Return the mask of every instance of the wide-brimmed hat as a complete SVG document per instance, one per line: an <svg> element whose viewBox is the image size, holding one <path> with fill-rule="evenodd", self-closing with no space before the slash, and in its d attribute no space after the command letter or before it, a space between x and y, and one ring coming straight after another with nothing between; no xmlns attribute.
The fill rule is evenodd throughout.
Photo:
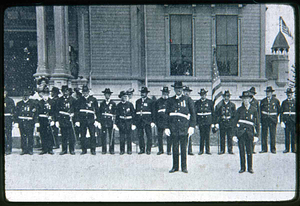
<svg viewBox="0 0 300 206"><path fill-rule="evenodd" d="M60 92L59 88L55 87L52 87L51 92L59 94Z"/></svg>
<svg viewBox="0 0 300 206"><path fill-rule="evenodd" d="M198 92L198 94L203 95L207 93L208 91L203 88L199 91L201 92Z"/></svg>
<svg viewBox="0 0 300 206"><path fill-rule="evenodd" d="M42 81L45 81L47 85L49 82L49 78L45 76L42 76L37 79L37 83L38 85L41 84Z"/></svg>
<svg viewBox="0 0 300 206"><path fill-rule="evenodd" d="M256 94L256 90L255 87L251 87L249 91L250 92L254 94Z"/></svg>
<svg viewBox="0 0 300 206"><path fill-rule="evenodd" d="M221 95L224 97L225 96L231 96L230 92L228 91L230 90L228 90L224 91L225 92Z"/></svg>
<svg viewBox="0 0 300 206"><path fill-rule="evenodd" d="M88 86L87 85L83 85L82 90L82 92L88 92L89 90Z"/></svg>
<svg viewBox="0 0 300 206"><path fill-rule="evenodd" d="M68 85L63 85L61 89L62 92L64 92L68 90L68 88L69 90Z"/></svg>
<svg viewBox="0 0 300 206"><path fill-rule="evenodd" d="M178 88L183 88L183 84L182 81L175 81L173 86L172 84L171 87Z"/></svg>
<svg viewBox="0 0 300 206"><path fill-rule="evenodd" d="M293 88L286 88L288 89L284 92L287 93L293 93L295 92L291 89Z"/></svg>
<svg viewBox="0 0 300 206"><path fill-rule="evenodd" d="M107 94L112 94L113 92L109 89L111 88L105 88L104 92L103 90L102 93Z"/></svg>
<svg viewBox="0 0 300 206"><path fill-rule="evenodd" d="M188 87L190 86L184 86L183 90L186 91L190 91L188 92L194 91Z"/></svg>
<svg viewBox="0 0 300 206"><path fill-rule="evenodd" d="M147 87L142 87L141 90L138 90L142 93L149 93L150 92Z"/></svg>
<svg viewBox="0 0 300 206"><path fill-rule="evenodd" d="M133 88L129 88L126 92L128 93L126 94L132 94L135 90Z"/></svg>
<svg viewBox="0 0 300 206"><path fill-rule="evenodd" d="M171 92L170 91L168 87L166 86L164 86L161 91L167 93Z"/></svg>
<svg viewBox="0 0 300 206"><path fill-rule="evenodd" d="M251 95L249 91L243 91L242 95L238 97L242 98L249 97L251 97L249 98L253 97L252 93Z"/></svg>
<svg viewBox="0 0 300 206"><path fill-rule="evenodd" d="M265 91L266 92L274 92L275 90L271 87L273 86L268 86Z"/></svg>
<svg viewBox="0 0 300 206"><path fill-rule="evenodd" d="M127 95L127 92L123 91L122 90L118 96L120 98L125 95Z"/></svg>

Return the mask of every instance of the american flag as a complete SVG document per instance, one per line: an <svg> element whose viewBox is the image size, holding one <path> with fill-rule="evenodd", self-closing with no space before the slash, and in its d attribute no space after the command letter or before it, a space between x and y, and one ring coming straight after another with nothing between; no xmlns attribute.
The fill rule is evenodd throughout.
<svg viewBox="0 0 300 206"><path fill-rule="evenodd" d="M221 80L219 74L219 72L216 59L216 50L214 47L213 57L212 74L212 97L213 105L217 105L221 100L222 93L221 84Z"/></svg>
<svg viewBox="0 0 300 206"><path fill-rule="evenodd" d="M293 36L292 36L290 31L282 17L280 15L280 20L279 20L281 24L279 25L281 25L281 29L283 33L287 34L289 36L293 39Z"/></svg>

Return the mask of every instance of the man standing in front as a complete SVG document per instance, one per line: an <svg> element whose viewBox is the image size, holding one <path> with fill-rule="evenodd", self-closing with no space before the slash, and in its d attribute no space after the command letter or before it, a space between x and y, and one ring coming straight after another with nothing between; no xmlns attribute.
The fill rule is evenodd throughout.
<svg viewBox="0 0 300 206"><path fill-rule="evenodd" d="M106 88L102 93L104 94L105 98L106 99L101 102L99 110L99 114L98 114L102 130L102 136L101 134L102 142L102 154L106 154L107 150L107 135L108 133L110 145L109 146L109 150L110 154L114 154L114 139L111 139L112 137L113 126L115 129L116 127L115 123L114 125L114 120L116 113L116 104L112 99L111 101L110 97L113 92L111 92L109 88Z"/></svg>
<svg viewBox="0 0 300 206"><path fill-rule="evenodd" d="M163 146L163 135L164 131L167 126L167 119L168 117L166 113L166 104L169 97L169 92L170 92L169 88L165 86L161 91L162 93L162 97L158 99L155 103L155 122L157 126L158 130L158 143L159 151L156 155L160 155L164 153ZM167 154L170 155L171 153L171 141L170 136L167 136Z"/></svg>
<svg viewBox="0 0 300 206"><path fill-rule="evenodd" d="M14 118L15 104L13 99L7 96L7 92L8 94L6 87L4 87L4 113L5 125L4 130L5 128L5 154L7 155L11 154L12 150L12 125L14 121Z"/></svg>
<svg viewBox="0 0 300 206"><path fill-rule="evenodd" d="M262 130L261 141L262 151L261 149L260 153L264 153L268 152L267 139L268 134L268 130L270 130L270 148L272 153L276 155L276 130L278 118L278 116L280 112L280 103L278 99L273 96L273 92L276 91L270 86L268 86L265 91L267 97L262 100L260 106L261 116L260 114L261 120Z"/></svg>
<svg viewBox="0 0 300 206"><path fill-rule="evenodd" d="M253 171L252 162L253 142L254 136L258 137L259 132L259 128L258 113L256 108L250 104L250 98L253 96L248 92L250 91L244 91L240 97L241 98L243 102L242 106L237 109L236 115L234 119L233 124L236 130L236 135L238 139L238 143L240 154L240 162L241 168L239 172L240 173L241 173L245 172L246 168L245 163L245 150L246 148L247 158L247 168L249 173L254 173Z"/></svg>
<svg viewBox="0 0 300 206"><path fill-rule="evenodd" d="M295 131L296 109L296 105L295 100L293 97L293 93L294 93L290 87L286 91L287 99L283 101L281 106L280 113L280 117L281 127L285 129L285 149L282 153L288 153L290 150L290 145L291 147L291 151L296 154L296 146Z"/></svg>
<svg viewBox="0 0 300 206"><path fill-rule="evenodd" d="M192 151L192 136L189 136L188 145L188 155L194 155ZM190 86L184 86L183 90L183 94L188 97L190 97L190 94L193 90L188 87Z"/></svg>
<svg viewBox="0 0 300 206"><path fill-rule="evenodd" d="M140 151L138 154L141 154L145 153L144 130L145 131L147 138L147 142L146 151L147 155L151 155L152 139L152 132L151 128L155 126L154 121L154 108L153 101L149 98L147 96L150 91L149 91L147 87L142 87L140 91L141 93L141 98L136 101L136 112L135 119L134 121L137 128L137 131L139 139L139 143Z"/></svg>
<svg viewBox="0 0 300 206"><path fill-rule="evenodd" d="M260 109L258 100L257 99L256 100L254 96L256 93L255 87L251 87L249 91L251 93L249 94L253 96L252 97L250 100L250 104L257 109L258 115L258 120L260 124ZM253 154L257 153L255 151L255 143L256 145L255 141L253 144Z"/></svg>
<svg viewBox="0 0 300 206"><path fill-rule="evenodd" d="M196 117L195 113L194 104L191 98L186 96L182 94L183 90L183 86L181 81L176 81L172 87L174 87L175 95L167 100L166 114L168 115L168 126L165 130L165 134L168 136L171 136L172 141L173 155L173 168L168 172L173 173L179 170L179 146L180 144L181 156L181 168L183 173L188 173L186 161L187 152L186 150L188 138L194 133L194 128L196 124Z"/></svg>
<svg viewBox="0 0 300 206"><path fill-rule="evenodd" d="M200 94L200 98L195 104L195 111L197 115L197 123L199 128L200 134L200 144L199 155L202 155L204 151L204 143L206 150L206 154L211 154L210 151L210 143L209 139L210 137L210 132L212 121L212 119L214 108L212 101L206 98L207 91L205 89L201 89L198 93Z"/></svg>

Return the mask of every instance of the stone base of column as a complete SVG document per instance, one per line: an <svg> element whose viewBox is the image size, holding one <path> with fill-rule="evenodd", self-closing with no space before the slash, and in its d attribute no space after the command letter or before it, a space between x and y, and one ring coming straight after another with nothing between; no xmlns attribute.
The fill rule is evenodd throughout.
<svg viewBox="0 0 300 206"><path fill-rule="evenodd" d="M88 81L86 78L81 78L83 79L75 79L71 80L72 88L80 88L81 89L83 85L87 85Z"/></svg>
<svg viewBox="0 0 300 206"><path fill-rule="evenodd" d="M50 86L54 86L60 88L64 85L69 85L67 86L71 87L71 82L73 78L73 76L68 74L53 74L50 79Z"/></svg>

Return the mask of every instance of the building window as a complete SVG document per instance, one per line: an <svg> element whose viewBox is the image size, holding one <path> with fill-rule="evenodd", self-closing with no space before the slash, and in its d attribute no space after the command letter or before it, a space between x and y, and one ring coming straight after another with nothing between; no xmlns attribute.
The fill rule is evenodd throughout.
<svg viewBox="0 0 300 206"><path fill-rule="evenodd" d="M237 15L216 15L216 31L217 37L216 35L217 57L217 63L220 76L238 76L238 19Z"/></svg>
<svg viewBox="0 0 300 206"><path fill-rule="evenodd" d="M192 58L193 60L192 47L192 15L170 15L170 70L170 74L172 75L193 76L193 63Z"/></svg>

